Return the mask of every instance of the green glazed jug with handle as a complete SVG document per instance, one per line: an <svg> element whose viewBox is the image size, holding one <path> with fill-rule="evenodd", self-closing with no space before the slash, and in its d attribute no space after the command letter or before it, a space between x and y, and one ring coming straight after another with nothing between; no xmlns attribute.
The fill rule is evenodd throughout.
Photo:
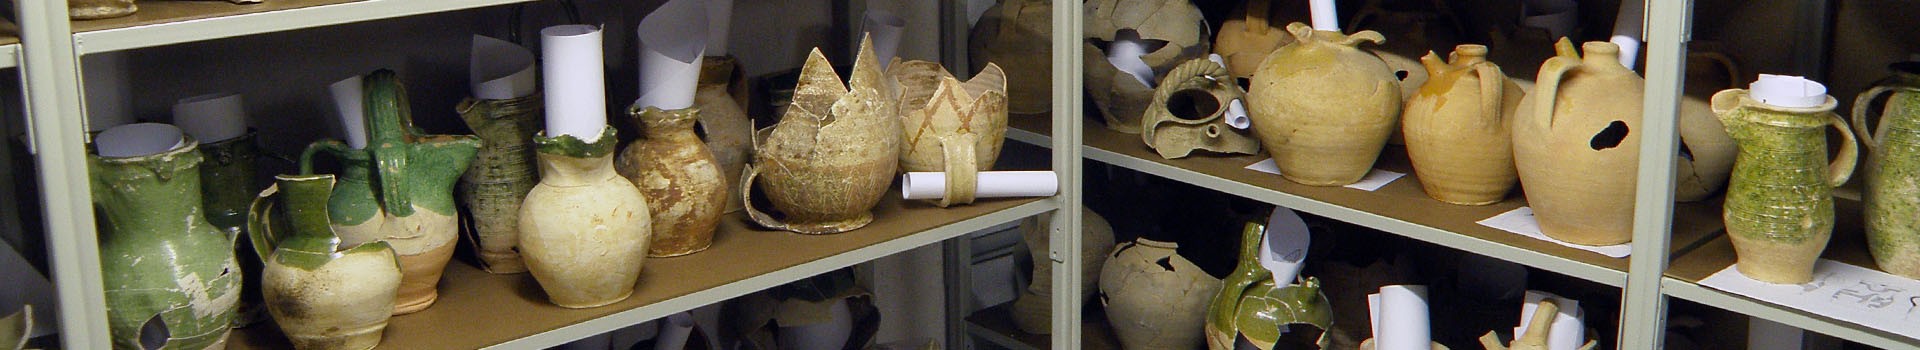
<svg viewBox="0 0 1920 350"><path fill-rule="evenodd" d="M1909 278L1920 278L1920 183L1915 183L1920 177L1920 62L1903 62L1890 65L1892 76L1877 83L1856 97L1852 110L1853 128L1869 152L1864 163L1864 186L1863 193L1865 229L1869 248L1881 270ZM1880 100L1883 95L1886 101L1877 128L1868 123L1874 101Z"/></svg>
<svg viewBox="0 0 1920 350"><path fill-rule="evenodd" d="M365 116L369 143L365 149L353 149L340 140L321 140L310 145L300 158L301 174L312 174L314 156L328 154L341 159L342 173L329 201L330 223L345 245L351 246L374 241L387 241L399 257L404 276L394 314L405 314L425 309L437 299L436 285L456 246L458 220L453 195L454 186L475 156L482 142L474 136L427 135L413 126L404 87L392 71L383 69L364 76Z"/></svg>
<svg viewBox="0 0 1920 350"><path fill-rule="evenodd" d="M276 177L276 184L259 193L249 206L247 224L251 247L265 266L260 278L268 311L296 349L367 349L377 345L392 313L394 297L401 280L400 267L390 245L382 240L348 247L334 232L329 222L328 202L335 179L334 175L282 175Z"/></svg>
<svg viewBox="0 0 1920 350"><path fill-rule="evenodd" d="M1838 103L1831 96L1824 96L1824 102L1810 107L1787 107L1764 103L1744 89L1728 89L1715 94L1711 100L1711 107L1739 147L1726 195L1723 218L1737 255L1737 270L1751 279L1776 284L1799 284L1811 281L1814 266L1831 237L1834 220L1832 189L1846 182L1853 172L1857 156L1854 136L1843 119L1831 112ZM1839 154L1828 161L1826 128L1837 129L1842 137Z"/></svg>
<svg viewBox="0 0 1920 350"><path fill-rule="evenodd" d="M100 262L111 337L114 349L195 349L224 347L240 299L242 275L235 257L232 238L206 221L201 196L201 180L198 169L203 159L196 142L188 135L182 145L158 154L132 157L108 157L89 155L93 200L100 221Z"/></svg>
<svg viewBox="0 0 1920 350"><path fill-rule="evenodd" d="M1321 283L1317 278L1307 277L1289 285L1277 284L1273 273L1258 261L1267 226L1259 223L1248 223L1243 230L1239 261L1236 268L1224 281L1225 285L1211 300L1205 326L1209 350L1236 350L1236 340L1243 337L1257 349L1289 348L1278 344L1286 328L1295 325L1310 325L1324 331L1330 329L1333 313L1329 300L1321 291ZM1327 348L1329 339L1323 335L1314 341L1318 348Z"/></svg>

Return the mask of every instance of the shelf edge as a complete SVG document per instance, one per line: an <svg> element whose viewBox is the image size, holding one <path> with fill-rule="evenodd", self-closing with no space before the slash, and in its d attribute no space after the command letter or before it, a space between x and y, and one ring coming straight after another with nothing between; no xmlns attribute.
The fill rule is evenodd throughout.
<svg viewBox="0 0 1920 350"><path fill-rule="evenodd" d="M1661 280L1663 295L1695 302L1717 308L1788 325L1806 330L1885 349L1908 348L1920 346L1920 339L1902 338L1889 333L1823 317L1811 315L1802 311L1731 294L1664 275Z"/></svg>
<svg viewBox="0 0 1920 350"><path fill-rule="evenodd" d="M73 37L76 55L82 55L276 32L338 25L342 24L528 2L532 0L367 0L356 2L235 15L75 33Z"/></svg>

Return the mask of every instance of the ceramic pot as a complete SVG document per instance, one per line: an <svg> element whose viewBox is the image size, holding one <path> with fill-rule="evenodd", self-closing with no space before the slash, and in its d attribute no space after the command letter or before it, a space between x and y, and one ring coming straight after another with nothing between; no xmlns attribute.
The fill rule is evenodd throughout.
<svg viewBox="0 0 1920 350"><path fill-rule="evenodd" d="M1685 148L1677 160L1674 197L1677 202L1691 202L1704 200L1719 192L1725 185L1737 153L1737 146L1708 104L1706 100L1719 90L1738 88L1738 80L1747 79L1734 59L1725 53L1718 43L1698 40L1689 43L1686 59L1685 92L1678 117L1680 139Z"/></svg>
<svg viewBox="0 0 1920 350"><path fill-rule="evenodd" d="M137 12L138 7L134 0L67 0L70 18L76 20L101 19L128 16Z"/></svg>
<svg viewBox="0 0 1920 350"><path fill-rule="evenodd" d="M1225 279L1223 287L1213 296L1206 312L1205 330L1209 350L1233 350L1237 339L1244 337L1256 348L1264 350L1274 349L1283 328L1292 325L1310 325L1324 331L1330 329L1333 313L1329 300L1320 291L1321 285L1318 279L1310 277L1296 283L1282 286L1275 282L1271 271L1261 266L1258 257L1265 235L1265 225L1250 222L1243 231L1239 262L1235 270ZM1323 334L1316 342L1321 349L1329 345L1327 337Z"/></svg>
<svg viewBox="0 0 1920 350"><path fill-rule="evenodd" d="M1400 115L1402 101L1396 80L1388 66L1372 55L1355 47L1362 42L1381 43L1384 39L1377 32L1363 31L1350 36L1330 31L1316 31L1304 23L1293 23L1287 28L1297 41L1278 49L1264 62L1252 81L1249 104L1253 127L1263 146L1274 157L1283 176L1292 181L1312 186L1339 186L1357 182L1371 169Z"/></svg>
<svg viewBox="0 0 1920 350"><path fill-rule="evenodd" d="M742 171L752 152L753 122L744 109L745 84L741 80L744 75L731 56L710 56L704 58L699 82L696 89L694 106L699 110L698 119L700 134L724 178L726 189L737 188ZM727 196L724 212L729 213L741 210L743 206L738 196Z"/></svg>
<svg viewBox="0 0 1920 350"><path fill-rule="evenodd" d="M632 143L615 158L614 170L639 189L647 201L651 215L651 242L648 257L668 257L686 255L705 250L710 246L729 194L721 169L706 146L695 134L693 128L700 113L697 109L682 109L667 111L654 107L641 109L636 105L629 108L628 113L643 132L642 137Z"/></svg>
<svg viewBox="0 0 1920 350"><path fill-rule="evenodd" d="M902 92L900 105L902 120L900 172L945 172L954 184L971 183L978 172L991 170L999 155L1007 128L1007 116L1004 73L994 64L988 63L987 68L964 83L956 79L937 63L922 61L895 61L888 73L899 82ZM935 202L941 207L971 203L974 197L972 189L965 186L949 186L950 194Z"/></svg>
<svg viewBox="0 0 1920 350"><path fill-rule="evenodd" d="M1202 346L1208 301L1222 288L1222 281L1207 274L1191 262L1175 253L1178 244L1142 239L1117 245L1101 270L1100 284L1101 298L1114 331L1124 349L1135 350L1162 349L1190 349Z"/></svg>
<svg viewBox="0 0 1920 350"><path fill-rule="evenodd" d="M1920 178L1920 63L1898 63L1891 66L1893 76L1878 83L1855 99L1852 113L1855 132L1871 152L1865 161L1863 199L1865 210L1865 230L1870 250L1881 270L1909 278L1920 278L1920 224L1914 220L1920 219L1920 188L1914 179ZM1877 128L1869 126L1869 118L1874 101L1883 95L1888 96Z"/></svg>
<svg viewBox="0 0 1920 350"><path fill-rule="evenodd" d="M335 177L331 175L276 176L277 184L260 193L251 205L248 232L254 243L251 247L262 259L266 267L261 278L268 310L296 349L368 349L378 344L391 316L402 275L394 249L385 241L375 241L352 247L345 246L329 225L328 202Z"/></svg>
<svg viewBox="0 0 1920 350"><path fill-rule="evenodd" d="M1051 0L1002 0L987 9L972 28L969 41L969 61L974 63L974 70L984 70L989 62L1005 70L1008 112L1020 114L1043 114L1051 110L1052 71L1051 66Z"/></svg>
<svg viewBox="0 0 1920 350"><path fill-rule="evenodd" d="M900 160L902 122L898 112L899 91L891 87L891 78L878 69L870 44L864 41L849 84L843 85L818 48L811 53L796 88L792 105L778 124L759 131L756 140L756 161L745 169L739 193L745 203L752 203L752 186L758 177L769 201L786 218L777 219L749 205L746 209L751 219L762 226L805 234L832 234L860 228L873 221L871 210L888 190Z"/></svg>
<svg viewBox="0 0 1920 350"><path fill-rule="evenodd" d="M1259 141L1252 136L1252 130L1231 127L1226 117L1231 101L1240 100L1246 105L1245 93L1229 74L1229 69L1210 60L1196 59L1182 64L1169 73L1163 84L1156 88L1154 98L1142 120L1141 135L1144 142L1164 158L1173 159L1186 157L1196 150L1235 154L1257 154L1260 150Z"/></svg>
<svg viewBox="0 0 1920 350"><path fill-rule="evenodd" d="M527 194L538 180L531 137L541 129L543 106L539 94L514 99L494 100L468 98L456 108L462 119L482 142L472 163L460 178L459 195L469 214L466 235L486 271L505 274L526 272L526 268L517 251L519 207Z"/></svg>
<svg viewBox="0 0 1920 350"><path fill-rule="evenodd" d="M1273 7L1270 0L1251 0L1245 2L1243 6L1237 7L1222 24L1213 44L1213 53L1221 55L1232 78L1251 78L1269 53L1279 47L1292 43L1294 39L1279 24L1309 20L1298 16L1282 16L1282 12Z"/></svg>
<svg viewBox="0 0 1920 350"><path fill-rule="evenodd" d="M1051 259L1048 258L1050 242L1048 234L1053 224L1051 213L1044 213L1022 221L1020 231L1034 265L1029 284L1013 302L1011 312L1015 325L1024 332L1032 334L1051 334L1051 307L1053 287ZM1082 272L1079 281L1083 298L1091 296L1098 291L1097 280L1115 240L1112 227L1109 222L1095 212L1082 208L1082 245L1081 254Z"/></svg>
<svg viewBox="0 0 1920 350"><path fill-rule="evenodd" d="M251 248L245 228L247 219L247 208L257 187L253 184L255 176L255 161L260 154L255 133L249 132L240 136L217 142L202 144L198 149L205 159L200 167L201 193L207 221L223 232L236 239L236 260L245 276L259 276L262 268L259 258ZM259 282L255 279L243 278L241 299L234 322L236 327L253 324L267 317L262 301Z"/></svg>
<svg viewBox="0 0 1920 350"><path fill-rule="evenodd" d="M234 253L232 238L204 220L198 167L204 159L190 136L181 145L162 153L146 156L109 158L89 154L93 201L100 220L100 263L112 343L116 349L177 348L185 349L224 348L240 298L242 277ZM164 335L142 334L156 324L165 331Z"/></svg>
<svg viewBox="0 0 1920 350"><path fill-rule="evenodd" d="M403 86L392 71L382 69L364 77L366 117L369 140L367 149L352 149L340 140L321 140L310 145L300 158L301 174L313 174L313 157L323 153L338 157L344 169L329 201L331 223L345 245L352 246L374 241L387 241L397 253L405 277L397 297L396 315L421 311L437 299L437 283L453 253L458 235L458 217L453 198L454 186L473 159L482 142L474 136L416 135Z"/></svg>
<svg viewBox="0 0 1920 350"><path fill-rule="evenodd" d="M1525 94L1517 84L1507 80L1501 68L1485 60L1487 49L1484 45L1458 45L1451 55L1451 62L1443 62L1438 55L1430 53L1421 59L1431 77L1407 103L1402 128L1407 138L1407 151L1419 181L1429 196L1448 203L1468 205L1485 205L1502 201L1518 180L1513 160L1512 141L1507 120L1511 116Z"/></svg>
<svg viewBox="0 0 1920 350"><path fill-rule="evenodd" d="M1713 108L1739 145L1740 151L1730 180L1723 218L1739 259L1736 265L1740 273L1759 281L1783 284L1809 283L1814 265L1830 239L1834 217L1832 188L1844 184L1853 172L1857 155L1854 136L1843 119L1832 113L1838 101L1831 97L1817 107L1797 108L1768 105L1750 97L1746 89L1729 89L1716 94L1712 100ZM1843 138L1839 153L1830 163L1827 158L1826 127L1838 129Z"/></svg>
<svg viewBox="0 0 1920 350"><path fill-rule="evenodd" d="M589 143L569 135L546 137L543 132L534 136L542 180L528 195L520 210L520 250L529 270L554 304L567 308L588 308L606 305L626 299L633 291L652 238L650 207L642 192L630 181L619 176L613 168L613 150L617 140L613 127L605 127L597 141Z"/></svg>
<svg viewBox="0 0 1920 350"><path fill-rule="evenodd" d="M1164 76L1177 65L1193 59L1204 58L1210 51L1208 39L1212 34L1197 7L1186 1L1172 0L1092 0L1083 3L1084 19L1083 34L1086 39L1083 55L1085 76L1084 86L1105 119L1107 128L1126 133L1139 133L1140 120L1153 96L1153 87L1114 67L1106 58L1109 43L1124 37L1135 37L1149 43L1141 60L1153 70L1155 76Z"/></svg>
<svg viewBox="0 0 1920 350"><path fill-rule="evenodd" d="M1618 46L1605 42L1586 42L1584 58L1575 52L1570 41L1562 40L1559 45L1561 53L1541 66L1534 90L1526 96L1511 123L1515 161L1523 190L1544 234L1559 240L1585 245L1613 245L1630 241L1640 138L1635 132L1641 129L1643 79L1618 63Z"/></svg>

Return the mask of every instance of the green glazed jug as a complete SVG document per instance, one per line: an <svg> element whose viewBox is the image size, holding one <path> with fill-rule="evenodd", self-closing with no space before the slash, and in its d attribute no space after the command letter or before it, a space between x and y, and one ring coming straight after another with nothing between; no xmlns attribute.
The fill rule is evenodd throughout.
<svg viewBox="0 0 1920 350"><path fill-rule="evenodd" d="M426 135L413 126L404 87L392 71L383 69L364 76L365 114L369 142L366 149L353 149L340 140L321 140L310 145L300 158L301 174L313 174L313 157L324 152L340 158L344 169L329 201L330 221L345 245L352 246L374 241L387 241L393 246L405 275L394 314L405 314L425 309L437 299L436 285L455 248L458 221L453 196L453 187L472 160L482 142L474 136Z"/></svg>
<svg viewBox="0 0 1920 350"><path fill-rule="evenodd" d="M486 271L503 274L527 272L526 267L515 247L518 241L518 215L521 203L539 179L534 158L533 135L541 129L543 108L540 94L502 100L470 98L462 102L456 109L466 124L484 143L460 180L459 197L468 210L466 234Z"/></svg>
<svg viewBox="0 0 1920 350"><path fill-rule="evenodd" d="M1864 186L1865 230L1869 248L1881 270L1909 278L1920 278L1920 186L1916 186L1916 179L1920 179L1920 61L1890 64L1893 76L1879 82L1855 99L1852 114L1854 131L1869 151L1864 164ZM1872 103L1884 95L1887 99L1877 128L1868 126Z"/></svg>
<svg viewBox="0 0 1920 350"><path fill-rule="evenodd" d="M1780 284L1799 284L1811 281L1813 267L1831 237L1834 217L1832 189L1846 182L1853 172L1857 156L1854 135L1843 120L1831 112L1838 103L1829 95L1822 104L1811 107L1781 107L1759 101L1743 89L1728 89L1715 94L1711 99L1711 106L1739 147L1725 199L1723 217L1738 258L1736 266L1741 273L1758 281ZM1839 154L1828 162L1825 127L1839 130L1843 138Z"/></svg>
<svg viewBox="0 0 1920 350"><path fill-rule="evenodd" d="M247 233L256 252L265 266L261 279L269 312L296 349L368 349L378 344L392 312L394 297L401 280L401 273L392 248L387 242L377 241L349 247L334 233L329 223L327 203L335 180L334 175L282 175L276 177L277 183L258 194L250 204Z"/></svg>
<svg viewBox="0 0 1920 350"><path fill-rule="evenodd" d="M207 221L218 229L241 240L248 239L245 229L247 217L247 208L259 187L254 186L255 162L260 153L255 134L250 131L241 136L199 145L199 151L205 159L199 170L202 187L201 191ZM244 279L241 299L234 325L240 327L260 321L266 317L257 281L253 279ZM236 244L236 257L245 276L258 276L261 270L258 258L244 241Z"/></svg>
<svg viewBox="0 0 1920 350"><path fill-rule="evenodd" d="M1328 299L1321 291L1321 284L1317 278L1309 277L1287 286L1278 285L1270 271L1259 264L1258 257L1266 226L1258 223L1248 223L1243 231L1239 262L1235 270L1226 278L1224 287L1216 294L1210 303L1205 326L1209 350L1232 350L1236 348L1236 338L1243 336L1256 347L1262 349L1274 349L1282 334L1281 327L1297 324L1311 325L1323 331L1328 330L1331 325L1333 312ZM1320 349L1330 345L1323 332L1321 337L1315 340Z"/></svg>
<svg viewBox="0 0 1920 350"><path fill-rule="evenodd" d="M159 344L168 349L223 348L240 298L242 274L236 262L232 238L207 222L202 209L200 167L203 157L197 150L199 145L188 136L182 146L158 154L125 158L89 155L93 198L100 221L100 256L111 337L115 349L147 349Z"/></svg>

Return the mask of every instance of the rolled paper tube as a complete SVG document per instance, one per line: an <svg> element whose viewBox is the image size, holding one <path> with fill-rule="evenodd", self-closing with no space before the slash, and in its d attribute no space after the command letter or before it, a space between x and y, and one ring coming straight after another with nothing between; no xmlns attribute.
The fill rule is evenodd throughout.
<svg viewBox="0 0 1920 350"><path fill-rule="evenodd" d="M1118 38L1109 45L1108 60L1117 69L1134 77L1147 87L1152 88L1156 86L1157 80L1152 67L1144 62L1141 57L1146 54L1145 45L1139 38Z"/></svg>
<svg viewBox="0 0 1920 350"><path fill-rule="evenodd" d="M1307 255L1307 249L1311 241L1309 229L1305 222L1296 212L1284 207L1276 207L1271 213L1264 231L1262 245L1257 258L1261 266L1269 271L1277 284L1291 284L1303 267L1303 263Z"/></svg>
<svg viewBox="0 0 1920 350"><path fill-rule="evenodd" d="M1398 285L1382 286L1379 291L1379 308L1378 333L1374 334L1378 350L1425 350L1431 348L1430 316L1427 301L1426 286Z"/></svg>
<svg viewBox="0 0 1920 350"><path fill-rule="evenodd" d="M863 31L871 40L876 59L883 66L879 67L884 71L896 55L906 24L906 20L886 10L875 9L867 11L863 19Z"/></svg>
<svg viewBox="0 0 1920 350"><path fill-rule="evenodd" d="M1772 106L1792 108L1805 108L1816 107L1824 103L1827 98L1827 89L1823 84L1797 76L1789 76L1765 74L1761 74L1755 82L1750 85L1750 94L1755 99Z"/></svg>
<svg viewBox="0 0 1920 350"><path fill-rule="evenodd" d="M1638 59L1645 13L1644 2L1636 0L1621 1L1613 29L1613 33L1609 41L1619 45L1619 59L1622 65L1630 69L1634 69Z"/></svg>
<svg viewBox="0 0 1920 350"><path fill-rule="evenodd" d="M352 149L364 149L367 145L369 136L366 126L362 77L357 75L328 85L346 142Z"/></svg>
<svg viewBox="0 0 1920 350"><path fill-rule="evenodd" d="M165 152L185 145L184 133L178 128L172 125L157 123L136 123L118 126L105 130L95 138L95 145L101 157L112 158L141 157Z"/></svg>
<svg viewBox="0 0 1920 350"><path fill-rule="evenodd" d="M85 96L88 132L97 132L132 123L136 120L132 111L128 78L129 64L126 52L108 52L85 56L81 63L84 69L83 82L87 89Z"/></svg>
<svg viewBox="0 0 1920 350"><path fill-rule="evenodd" d="M568 135L590 143L597 141L607 124L604 68L602 58L602 33L599 27L588 25L559 25L541 29L544 64L542 68L545 90L546 132L553 137Z"/></svg>
<svg viewBox="0 0 1920 350"><path fill-rule="evenodd" d="M230 93L216 93L190 97L179 100L172 108L174 123L198 141L205 143L219 142L243 135L246 131L246 116L241 95Z"/></svg>
<svg viewBox="0 0 1920 350"><path fill-rule="evenodd" d="M1557 312L1549 333L1548 342L1549 350L1576 350L1586 342L1585 335L1585 328L1583 324L1583 311L1578 307L1577 302L1569 302L1567 307L1562 308Z"/></svg>
<svg viewBox="0 0 1920 350"><path fill-rule="evenodd" d="M473 96L480 99L502 100L529 96L536 90L537 84L534 68L534 57L528 49L510 42L474 34L470 58L470 88Z"/></svg>
<svg viewBox="0 0 1920 350"><path fill-rule="evenodd" d="M707 41L707 9L695 0L674 0L666 3L645 17L637 27L639 70L639 96L634 105L640 107L655 107L665 110L685 109L692 106Z"/></svg>
<svg viewBox="0 0 1920 350"><path fill-rule="evenodd" d="M1230 101L1225 117L1228 125L1236 129L1244 130L1251 126L1250 118L1242 99L1234 99Z"/></svg>
<svg viewBox="0 0 1920 350"><path fill-rule="evenodd" d="M977 183L974 196L978 198L1031 197L1052 196L1058 192L1058 177L1053 171L989 171L977 173ZM944 198L946 194L946 174L942 172L910 172L903 176L903 198L911 200L922 199L936 200Z"/></svg>
<svg viewBox="0 0 1920 350"><path fill-rule="evenodd" d="M655 344L654 350L679 350L684 349L695 323L691 314L687 312L681 312L667 316L660 324L660 329Z"/></svg>
<svg viewBox="0 0 1920 350"><path fill-rule="evenodd" d="M706 11L707 27L706 54L713 56L728 56L728 36L730 32L730 20L732 12L733 0L704 0Z"/></svg>
<svg viewBox="0 0 1920 350"><path fill-rule="evenodd" d="M1334 0L1311 0L1309 4L1310 6L1310 19L1315 30L1326 31L1340 31L1340 25L1338 21L1338 15Z"/></svg>

